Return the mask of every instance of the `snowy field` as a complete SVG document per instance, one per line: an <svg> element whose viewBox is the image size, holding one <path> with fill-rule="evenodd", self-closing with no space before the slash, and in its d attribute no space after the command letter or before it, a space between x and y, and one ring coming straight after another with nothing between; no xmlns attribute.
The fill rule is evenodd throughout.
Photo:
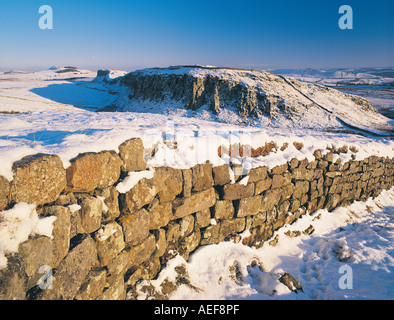
<svg viewBox="0 0 394 320"><path fill-rule="evenodd" d="M186 168L209 160L215 165L226 163L240 163L249 168L265 165L271 168L295 157L313 159L313 152L318 148L324 153L330 148L350 147L348 152L334 156L345 162L353 158L361 160L371 155L394 157L394 141L390 138L285 127L249 126L240 126L228 121L224 123L205 110L195 113L187 112L183 109L171 108L160 113L118 112L94 112L116 101L117 88L98 81L92 82L97 73L81 69L75 72L57 72L63 68L33 73L9 72L0 75L0 174L9 180L13 178L12 163L25 156L37 153L59 154L66 169L71 160L80 153L108 150L118 151L118 146L126 140L135 137L141 137L147 152L148 167L167 166ZM186 265L194 289L183 285L170 297L174 299L392 299L394 284L393 219L394 209L394 189L385 192L377 199L361 203L357 202L346 208L340 208L330 213L321 210L305 216L292 225L285 227L274 234L279 239L275 247L266 244L260 249L246 247L239 243L228 242L199 248L187 262L178 257L171 261L152 284L159 287L161 281L175 276L174 270L180 263ZM268 155L254 158L218 156L217 147L241 143L256 148L273 141L279 146ZM338 284L342 275L338 271L345 263L351 267L353 289L342 290ZM289 273L304 287L302 292L294 293L277 280L285 272ZM301 230L300 236L290 237L284 234L289 231ZM315 231L309 236L301 233L311 225ZM121 71L111 72L110 78L125 75ZM295 148L293 142L302 143L302 149ZM236 116L229 111L227 119ZM283 151L279 148L287 143Z"/></svg>

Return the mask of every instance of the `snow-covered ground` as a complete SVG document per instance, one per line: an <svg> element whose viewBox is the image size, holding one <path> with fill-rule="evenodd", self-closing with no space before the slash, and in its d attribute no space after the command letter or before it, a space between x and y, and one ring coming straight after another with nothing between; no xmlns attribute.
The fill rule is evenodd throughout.
<svg viewBox="0 0 394 320"><path fill-rule="evenodd" d="M139 298L143 299L147 297L143 290L143 286L153 286L159 294L163 280L174 281L179 274L176 267L183 266L183 275L187 274L189 283L181 285L170 295L170 299L296 299L394 299L394 187L373 200L369 199L365 202L355 202L346 208L338 208L331 212L320 210L303 216L293 224L282 228L275 232L272 238L278 238L276 246L272 246L267 242L259 249L247 247L241 243L227 242L201 247L194 252L186 262L180 255L169 261L166 268L162 270L157 279L144 281L138 285ZM285 273L289 273L302 285L302 291L294 292L277 280ZM315 231L309 235L301 233L312 225ZM289 237L288 233L301 231L299 236Z"/></svg>
<svg viewBox="0 0 394 320"><path fill-rule="evenodd" d="M226 163L242 163L246 169L263 165L271 167L296 157L314 160L313 153L317 148L328 153L327 147L349 147L348 152L334 156L347 162L352 157L362 159L371 155L394 157L394 142L391 138L360 135L284 126L269 127L264 124L237 125L237 115L230 110L216 117L206 110L192 112L172 106L165 110L158 108L152 112L94 112L113 103L117 97L117 88L100 81L91 81L97 76L95 72L84 70L66 73L62 67L33 73L11 72L0 74L0 175L11 181L13 177L12 163L28 155L39 153L59 154L66 169L72 159L80 153L108 150L118 151L118 146L126 140L135 137L142 137L147 153L148 166L155 167L165 165L181 168L186 168L209 160L215 165ZM321 211L305 216L294 224L278 231L279 240L275 248L265 244L260 250L229 242L201 248L191 256L188 263L176 257L160 275L159 279L174 276L174 268L180 263L185 263L190 275L191 283L203 291L198 292L182 285L171 298L194 299L256 299L273 298L286 299L383 298L393 298L393 224L394 190L383 193L377 200L369 200L365 203L356 203L348 208L340 208L331 213ZM227 146L239 143L257 148L273 140L279 147L267 155L254 158L219 156L216 149L220 146ZM338 282L342 274L338 273L339 267L347 263L353 269L353 290L339 290ZM284 272L292 274L302 285L304 291L297 294L291 292L276 279ZM316 231L312 235L289 238L284 234L289 230L304 230L312 224ZM37 217L31 209L29 232L37 232ZM129 177L119 184L119 189L130 187L136 177ZM117 71L110 74L111 78L122 76L125 72ZM302 148L298 150L292 142L303 143ZM254 258L258 262L254 267L250 264ZM140 176L150 175L150 170ZM148 155L155 148L154 156ZM316 123L323 119L316 118Z"/></svg>

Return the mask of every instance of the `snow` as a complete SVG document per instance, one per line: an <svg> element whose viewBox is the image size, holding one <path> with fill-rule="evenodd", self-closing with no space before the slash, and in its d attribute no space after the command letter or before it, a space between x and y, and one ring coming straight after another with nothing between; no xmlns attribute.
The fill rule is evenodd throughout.
<svg viewBox="0 0 394 320"><path fill-rule="evenodd" d="M37 214L35 205L24 203L19 203L9 210L0 212L0 270L7 267L7 260L4 253L13 253L18 251L19 244L27 240L30 235L43 235L52 238L53 223L56 219L56 217L51 217L39 218Z"/></svg>
<svg viewBox="0 0 394 320"><path fill-rule="evenodd" d="M331 212L320 210L303 216L293 224L284 227L275 232L272 238L279 237L276 246L270 246L267 242L259 249L242 245L242 243L227 242L201 247L194 252L186 262L179 254L168 263L155 280L145 280L137 286L138 291L145 285L151 284L160 292L160 285L166 278L171 281L176 278L175 268L181 264L185 265L190 278L190 283L200 290L195 290L192 286L182 285L170 295L170 299L178 300L265 299L298 299L302 300L317 299L388 299L393 296L394 266L393 252L394 248L394 188L373 199L369 199L365 202L356 202L345 208L338 208ZM303 292L295 293L277 280L286 272L291 274L303 287ZM352 289L341 289L339 284L345 274L339 273L343 266L349 266L352 271ZM302 234L297 237L288 237L285 232L297 230L303 231L311 225L316 229L311 235ZM141 299L145 297L143 292L139 291ZM248 236L247 230L242 237Z"/></svg>
<svg viewBox="0 0 394 320"><path fill-rule="evenodd" d="M328 147L355 147L335 156L333 160L346 162L351 159L362 160L372 155L394 158L394 141L388 137L362 136L338 131L338 120L317 108L312 108L299 117L299 123L290 125L288 120L280 117L273 121L263 118L258 121L244 122L231 107L221 110L216 116L206 109L191 111L169 101L158 103L143 101L127 112L94 112L113 103L117 93L126 94L128 90L101 82L91 82L96 76L95 72L80 70L75 73L57 73L61 68L33 73L16 72L0 74L0 112L20 112L16 114L0 113L0 175L12 181L13 177L12 164L25 156L38 153L58 154L66 168L70 165L70 161L81 153L117 150L120 144L132 138L142 138L146 150L148 170L130 173L117 186L119 193L125 193L142 179L153 178L154 168L165 165L183 169L208 161L214 166L225 164L241 164L247 170L261 166L272 168L294 158L314 160L313 152L318 149L324 154L329 152ZM386 299L393 296L393 223L394 189L382 193L377 199L354 203L347 208L339 208L331 212L321 210L305 215L296 222L274 233L279 239L275 248L266 243L259 249L246 247L239 243L227 242L200 248L186 261L179 256L173 259L152 283L159 289L160 282L166 278L174 279L177 275L174 268L182 262L187 266L191 282L202 291L197 292L186 286L180 286L171 299ZM15 252L19 244L35 233L51 237L53 217L39 218L34 205L21 203L8 210L0 213L0 268L5 268L7 261L5 254ZM238 155L218 154L218 148L240 143L257 148L274 141L279 148L266 155L253 158ZM353 268L353 290L341 290L338 286L339 277L338 268L346 264ZM292 274L303 286L305 292L293 293L277 280L285 272ZM140 72L192 72L196 76L224 73L220 70L187 68L183 69L146 69ZM228 79L251 85L250 75L262 74L258 71L241 74L234 70L227 72ZM305 88L314 99L328 108L337 102L326 99L311 88ZM311 225L315 228L313 234L290 238L284 234L288 231L304 230ZM110 235L113 229L103 227L101 240ZM80 205L69 205L70 210L74 212L80 209ZM231 181L235 183L235 172L229 167ZM110 74L111 78L123 75L119 70ZM234 281L233 268L238 270L239 278ZM295 147L293 142L304 144L300 150ZM251 233L247 230L240 235L243 239ZM392 96L387 96L386 103L392 104ZM247 176L237 183L247 184ZM360 126L370 119L361 119ZM357 122L362 116L355 113ZM280 92L281 87L271 89ZM340 99L343 95L337 94L336 99Z"/></svg>
<svg viewBox="0 0 394 320"><path fill-rule="evenodd" d="M153 176L155 171L153 168L152 170L148 170L135 172L129 172L127 177L121 182L117 184L116 188L117 188L118 192L123 194L126 193L134 187L140 180L145 179L143 178L149 179L153 178Z"/></svg>

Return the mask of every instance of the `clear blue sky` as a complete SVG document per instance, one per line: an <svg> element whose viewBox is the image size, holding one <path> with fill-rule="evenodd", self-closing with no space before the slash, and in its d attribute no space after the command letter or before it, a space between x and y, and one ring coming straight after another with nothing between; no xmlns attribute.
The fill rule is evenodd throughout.
<svg viewBox="0 0 394 320"><path fill-rule="evenodd" d="M254 68L297 68L310 67L315 68L375 66L394 66L394 0L310 0L254 0L198 0L115 0L111 1L87 0L0 0L0 69L19 69L46 68L52 65L72 65L91 68L115 68L129 70L146 67L185 64L197 64ZM45 4L52 6L54 13L54 30L41 30L38 26L39 15L38 8ZM354 30L339 30L339 7L345 4L352 5L354 18Z"/></svg>

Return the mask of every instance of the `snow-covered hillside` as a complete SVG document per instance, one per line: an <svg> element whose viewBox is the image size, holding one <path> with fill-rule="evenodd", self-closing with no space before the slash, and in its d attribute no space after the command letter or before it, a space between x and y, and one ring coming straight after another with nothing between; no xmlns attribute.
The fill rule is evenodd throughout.
<svg viewBox="0 0 394 320"><path fill-rule="evenodd" d="M332 129L341 130L350 128L361 131L367 131L374 134L385 134L394 130L392 121L377 112L369 101L358 96L346 94L330 88L316 84L309 84L268 72L228 68L193 66L178 66L166 68L153 68L136 71L116 80L113 84L119 84L121 88L117 101L107 110L113 110L161 113L165 110L171 110L175 108L188 109L189 113L198 114L205 113L206 117L224 122L241 123L247 123L258 126L309 128L324 130Z"/></svg>

